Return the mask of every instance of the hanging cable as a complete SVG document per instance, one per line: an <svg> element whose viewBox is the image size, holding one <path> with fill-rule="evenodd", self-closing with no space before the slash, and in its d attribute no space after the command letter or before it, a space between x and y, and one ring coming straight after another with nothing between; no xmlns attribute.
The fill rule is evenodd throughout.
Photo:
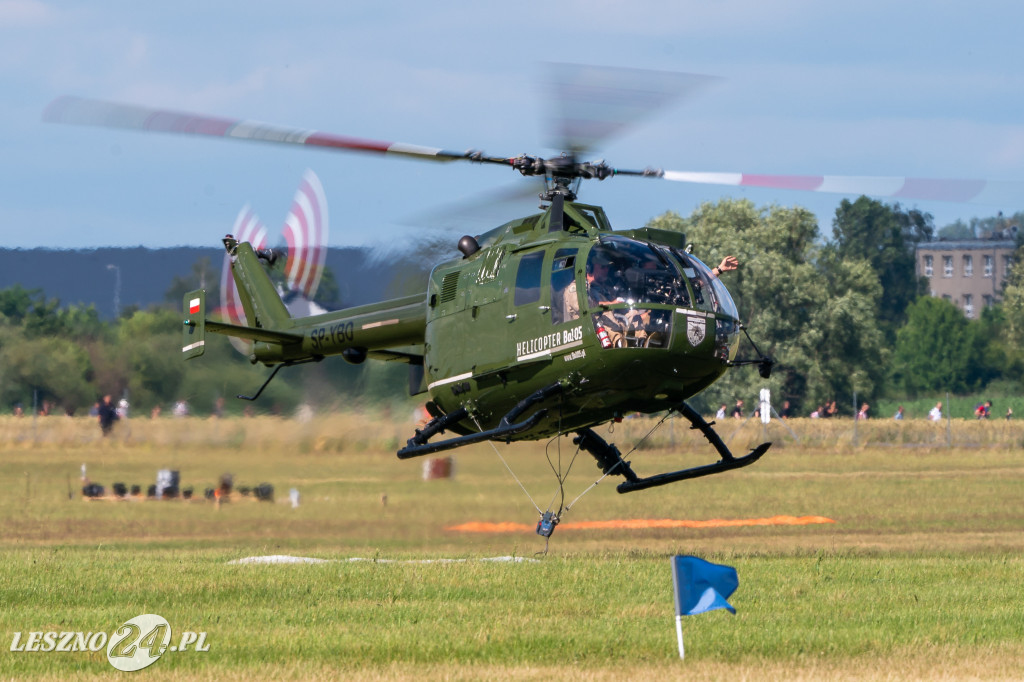
<svg viewBox="0 0 1024 682"><path fill-rule="evenodd" d="M563 513L568 513L580 499L598 485L606 478L614 473L617 468L625 461L625 458L632 454L641 445L671 416L675 408L670 408L666 413L628 452L621 456L620 460L582 492L565 508Z"/></svg>
<svg viewBox="0 0 1024 682"><path fill-rule="evenodd" d="M536 503L523 484L505 460L492 441L488 441L495 453L504 465L510 474L526 495L531 503L539 514L543 515L544 513ZM479 431L484 431L475 416L471 415L471 418L476 425Z"/></svg>

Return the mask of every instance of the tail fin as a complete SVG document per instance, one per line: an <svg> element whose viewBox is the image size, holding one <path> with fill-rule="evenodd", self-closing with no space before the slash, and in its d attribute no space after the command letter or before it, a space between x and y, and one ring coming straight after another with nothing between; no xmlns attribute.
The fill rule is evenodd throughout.
<svg viewBox="0 0 1024 682"><path fill-rule="evenodd" d="M223 321L236 326L243 326L247 324L244 314L242 303L231 270L232 254L225 249L220 288L221 307L220 311ZM267 247L267 229L248 205L238 213L232 232L237 242L249 242L257 251ZM253 350L252 340L231 336L229 339L233 347L244 356L249 356Z"/></svg>
<svg viewBox="0 0 1024 682"><path fill-rule="evenodd" d="M233 239L224 238L225 246L232 257L231 267L239 298L250 326L263 329L282 330L292 326L291 317L269 276L259 261L259 257L252 245L246 242L238 243Z"/></svg>
<svg viewBox="0 0 1024 682"><path fill-rule="evenodd" d="M183 311L185 315L183 345L182 349L185 359L189 359L203 355L205 351L205 315L206 311L205 296L205 290L200 289L186 293L183 300Z"/></svg>

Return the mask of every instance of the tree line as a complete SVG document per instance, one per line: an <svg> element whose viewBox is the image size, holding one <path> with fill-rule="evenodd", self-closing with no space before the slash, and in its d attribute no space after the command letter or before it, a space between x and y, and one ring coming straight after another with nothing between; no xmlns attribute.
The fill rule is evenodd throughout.
<svg viewBox="0 0 1024 682"><path fill-rule="evenodd" d="M927 281L915 275L915 245L932 239L936 231L930 214L861 197L838 205L829 238L821 234L814 214L800 207L757 207L746 199L704 204L686 218L670 211L651 220L648 226L683 232L700 258L713 265L727 255L738 256L742 267L723 278L755 343L777 362L772 377L765 382L754 370L733 370L695 399L696 406L713 412L712 406L758 395L759 388L771 387L776 404L788 399L798 415L834 399L845 406L854 393L864 401L988 390L997 395L1015 391L1024 377L1024 268L1012 269L999 304L983 309L978 319L968 319L950 302L927 295ZM44 405L61 412L82 413L104 394L128 398L134 410L146 411L185 399L196 413L211 413L220 399L254 391L264 377L221 336L209 334L205 359L186 363L181 360L180 297L208 273L208 263L198 263L191 276L172 282L166 306L129 310L114 322L104 322L92 306L63 306L40 291L16 286L0 292L0 405L26 410ZM289 368L270 384L258 408L287 411L304 402L319 406L404 399L407 381L405 365L372 363L356 366L332 358L320 364ZM228 410L241 411L249 404L227 399ZM966 226L954 224L951 234L959 237ZM1024 225L1024 215L1018 214L1009 221ZM740 355L754 353L744 341ZM975 221L970 231L993 222ZM338 289L329 276L328 292ZM1014 262L1024 262L1020 247Z"/></svg>
<svg viewBox="0 0 1024 682"><path fill-rule="evenodd" d="M231 399L237 394L252 394L266 376L232 348L226 337L210 333L204 358L187 363L181 359L181 314L177 304L130 310L113 323L102 320L93 306L61 306L57 299L47 299L42 291L14 287L0 291L0 402L10 412L30 413L33 409L50 413L83 414L106 394L128 399L133 414L150 414L154 408L166 409L183 400L194 414L212 414L221 402L229 413L251 410L290 413L301 403L332 407L354 399L379 403L404 394L407 374L391 366L355 367L339 361L287 369L272 382L257 404Z"/></svg>

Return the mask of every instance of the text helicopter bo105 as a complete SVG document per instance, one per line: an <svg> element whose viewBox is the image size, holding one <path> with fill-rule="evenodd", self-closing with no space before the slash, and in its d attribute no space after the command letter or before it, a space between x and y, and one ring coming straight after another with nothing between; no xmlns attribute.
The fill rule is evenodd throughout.
<svg viewBox="0 0 1024 682"><path fill-rule="evenodd" d="M70 97L57 98L47 109L44 121L230 138L391 155L438 162L462 161L510 167L524 175L543 178L542 211L457 242L461 256L434 266L425 293L303 318L291 317L261 262L272 262L276 254L228 236L223 241L248 324L232 324L207 318L204 290L185 295L183 354L187 359L203 355L206 331L252 340L251 361L275 368L260 392L281 368L337 355L354 364L370 359L408 362L411 394L427 392L430 419L397 454L403 460L483 441L532 440L572 434L577 447L593 455L604 474L623 477L616 490L625 493L747 466L760 458L771 445L765 442L743 456L734 456L707 421L685 402L735 366L753 363L767 379L773 362L754 347L757 358L736 359L742 326L733 299L715 271L690 252L683 234L648 228L614 231L603 209L576 201L580 181L625 176L692 182L912 198L968 201L984 189L984 182L881 177L792 176L664 171L659 169L627 170L579 158L594 142L618 131L626 121L677 96L679 90L699 84L707 77L660 73L652 76L660 85L643 91L629 85L639 79L650 84L652 72L604 68L601 73L628 85L622 88L574 84L563 89L578 106L562 115L561 155L494 157L475 151L459 152ZM638 475L616 447L599 436L593 428L629 413L656 413L675 410L701 432L721 457L715 462L647 476ZM586 120L580 112L609 95L620 112L603 120ZM589 67L565 67L568 73L587 76Z"/></svg>

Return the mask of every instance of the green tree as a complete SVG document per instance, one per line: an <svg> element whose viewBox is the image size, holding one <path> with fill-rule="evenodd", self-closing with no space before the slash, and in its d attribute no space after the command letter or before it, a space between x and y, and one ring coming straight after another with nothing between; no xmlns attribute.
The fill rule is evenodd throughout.
<svg viewBox="0 0 1024 682"><path fill-rule="evenodd" d="M918 299L908 307L906 324L898 331L893 360L893 376L896 384L910 395L947 390L957 393L966 391L970 387L973 338L969 321L955 305L948 301L933 297L925 296Z"/></svg>
<svg viewBox="0 0 1024 682"><path fill-rule="evenodd" d="M938 230L937 235L939 239L946 240L967 240L976 238L973 227L964 222L962 219L958 219L954 222L944 226Z"/></svg>
<svg viewBox="0 0 1024 682"><path fill-rule="evenodd" d="M25 317L42 297L41 289L27 290L20 285L15 285L7 289L0 291L0 315L9 322L15 324L21 324Z"/></svg>
<svg viewBox="0 0 1024 682"><path fill-rule="evenodd" d="M95 307L91 304L87 306L72 305L61 309L57 312L57 316L61 335L81 343L109 338L111 331L110 325L104 323Z"/></svg>
<svg viewBox="0 0 1024 682"><path fill-rule="evenodd" d="M670 212L651 221L649 226L685 232L699 258L714 266L726 255L736 255L741 268L722 277L738 305L741 322L748 327L758 347L777 361L771 381L766 382L751 370L733 370L705 392L705 401L731 403L737 396L749 400L766 384L779 399L788 399L798 407L800 402L816 403L855 390L866 397L877 389L883 376L886 353L874 319L881 286L864 260L844 261L834 257L823 265L817 244L818 228L814 215L804 209L773 206L759 210L748 200L729 200L702 205L688 220ZM751 355L752 351L744 344L740 354Z"/></svg>
<svg viewBox="0 0 1024 682"><path fill-rule="evenodd" d="M971 360L969 365L967 378L969 386L978 389L986 388L994 382L1019 384L1024 375L1024 354L1008 341L1010 337L1006 333L1006 318L1002 305L983 307L979 319L970 322Z"/></svg>
<svg viewBox="0 0 1024 682"><path fill-rule="evenodd" d="M27 407L33 404L33 399L51 401L71 414L95 400L95 392L90 382L91 366L88 354L76 342L66 339L53 337L45 338L32 338L8 328L3 336L0 352L0 394L4 403L8 405L19 403Z"/></svg>
<svg viewBox="0 0 1024 682"><path fill-rule="evenodd" d="M333 271L330 267L325 266L323 270L319 284L313 300L319 305L329 310L340 309L344 303L341 298L341 291Z"/></svg>
<svg viewBox="0 0 1024 682"><path fill-rule="evenodd" d="M62 308L58 299L47 300L41 289L27 290L19 285L0 291L0 319L4 319L9 323L20 325L29 337L57 336L79 340L90 340L98 338L105 333L105 326L93 306L70 306Z"/></svg>
<svg viewBox="0 0 1024 682"><path fill-rule="evenodd" d="M169 310L155 310L146 312L138 312L131 317L120 321L117 341L118 357L128 379L127 389L135 406L143 409L170 400L177 394L183 378L181 351L180 318L177 312Z"/></svg>
<svg viewBox="0 0 1024 682"><path fill-rule="evenodd" d="M888 343L895 341L896 331L904 322L907 306L920 295L927 293L927 280L916 276L915 259L915 247L919 242L931 240L934 229L931 215L915 210L904 210L898 203L891 206L863 196L852 202L844 199L837 209L833 224L833 238L829 245L841 260L864 259L872 266L882 287L881 305L877 311L877 318Z"/></svg>

